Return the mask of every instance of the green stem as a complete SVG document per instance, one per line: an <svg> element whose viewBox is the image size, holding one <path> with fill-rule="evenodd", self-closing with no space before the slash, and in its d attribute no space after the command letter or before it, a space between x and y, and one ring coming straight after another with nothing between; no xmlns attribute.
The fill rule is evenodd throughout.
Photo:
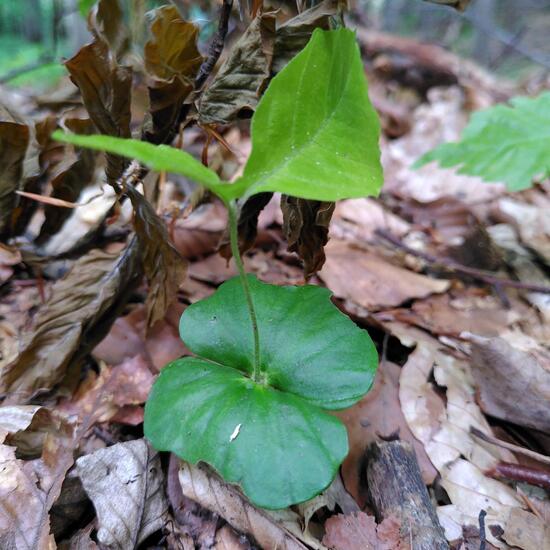
<svg viewBox="0 0 550 550"><path fill-rule="evenodd" d="M252 378L256 382L260 382L260 353L259 336L257 319L252 297L248 281L240 253L238 239L238 217L239 209L236 200L226 203L229 215L230 237L230 242L232 254L237 267L245 296L250 317L253 335L254 349L254 357Z"/></svg>

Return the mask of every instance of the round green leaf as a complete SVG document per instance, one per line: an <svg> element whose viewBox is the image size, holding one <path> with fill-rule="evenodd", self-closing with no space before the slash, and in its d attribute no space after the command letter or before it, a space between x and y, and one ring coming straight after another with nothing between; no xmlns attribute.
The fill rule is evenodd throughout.
<svg viewBox="0 0 550 550"><path fill-rule="evenodd" d="M247 496L258 506L276 509L312 498L330 484L338 468L348 451L346 429L339 420L300 398L253 382L239 371L201 359L187 357L171 364L163 370L155 384L146 406L145 419L145 433L156 449L170 451L190 462L204 461L215 467L226 481L239 484Z"/></svg>
<svg viewBox="0 0 550 550"><path fill-rule="evenodd" d="M322 491L331 481L347 452L346 430L339 420L322 410L344 408L358 401L371 387L377 364L377 354L368 333L358 327L331 303L329 291L315 286L285 287L267 285L249 275L249 283L258 321L261 373L257 382L252 380L253 362L253 340L249 316L242 287L238 277L227 281L209 298L189 306L182 316L180 330L186 345L200 357L180 359L164 369L155 384L145 409L145 434L158 450L171 450L189 462L203 461L212 465L227 481L238 483L249 498L257 505L268 508L279 508L308 499Z"/></svg>

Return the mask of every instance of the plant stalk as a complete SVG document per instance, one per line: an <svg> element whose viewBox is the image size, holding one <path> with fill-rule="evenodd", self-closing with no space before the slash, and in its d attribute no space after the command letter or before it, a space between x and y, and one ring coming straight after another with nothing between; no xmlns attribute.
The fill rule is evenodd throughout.
<svg viewBox="0 0 550 550"><path fill-rule="evenodd" d="M253 355L253 370L252 377L255 382L260 382L260 354L259 335L257 319L252 296L243 263L240 253L238 239L238 218L239 208L236 200L226 203L229 215L230 239L230 244L233 257L237 267L242 286L245 296L250 317L253 335L254 354Z"/></svg>

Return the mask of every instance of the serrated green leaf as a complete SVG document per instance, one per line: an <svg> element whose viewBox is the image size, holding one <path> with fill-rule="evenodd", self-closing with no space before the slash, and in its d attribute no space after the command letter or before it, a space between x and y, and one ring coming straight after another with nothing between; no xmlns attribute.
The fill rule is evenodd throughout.
<svg viewBox="0 0 550 550"><path fill-rule="evenodd" d="M379 148L379 120L369 100L364 70L354 33L347 29L328 31L316 29L307 45L272 81L259 104L252 121L252 152L242 176L235 184L247 196L264 191L278 192L302 198L326 201L377 195L383 182Z"/></svg>
<svg viewBox="0 0 550 550"><path fill-rule="evenodd" d="M550 174L550 92L546 92L535 98L517 97L510 101L511 106L499 105L486 110L474 113L459 142L443 144L422 157L415 166L421 166L432 161L438 161L442 167L458 167L458 173L480 177L487 181L505 183L510 191L517 191L531 187L533 177L540 175L544 176Z"/></svg>
<svg viewBox="0 0 550 550"><path fill-rule="evenodd" d="M308 44L272 81L258 106L252 122L252 152L242 177L231 185L220 181L218 176L184 152L165 146L155 146L135 140L121 139L104 136L75 136L57 133L56 139L138 160L151 168L185 175L204 185L226 201L267 191L277 192L308 199L327 201L378 194L383 181L378 142L379 124L377 116L369 100L365 75L354 33L346 29L325 32L317 28Z"/></svg>
<svg viewBox="0 0 550 550"><path fill-rule="evenodd" d="M324 489L330 482L347 452L347 440L344 425L322 409L342 409L358 401L371 387L377 364L377 354L368 333L358 327L331 303L329 290L313 286L281 287L264 284L249 275L249 283L256 310L260 340L261 384L250 378L253 367L253 341L245 298L239 278L228 280L210 297L187 308L181 320L180 329L185 344L200 357L180 359L163 370L152 391L145 410L145 434L157 449L172 451L190 462L204 461L215 467L226 480L240 484L247 496L257 505L269 508L281 508L310 498Z"/></svg>

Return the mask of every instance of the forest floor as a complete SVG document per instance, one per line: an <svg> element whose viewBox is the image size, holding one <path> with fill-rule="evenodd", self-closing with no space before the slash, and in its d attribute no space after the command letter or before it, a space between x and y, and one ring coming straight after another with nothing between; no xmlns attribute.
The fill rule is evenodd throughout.
<svg viewBox="0 0 550 550"><path fill-rule="evenodd" d="M427 493L452 548L542 550L550 545L550 275L550 186L547 180L519 193L432 165L415 170L410 166L423 154L441 142L457 139L472 111L532 90L502 82L463 61L443 71L438 48L422 59L413 43L388 52L385 35L360 35L373 103L381 115L385 183L380 197L339 201L331 222L324 266L309 282L329 287L339 308L370 333L379 348L380 364L373 390L352 408L338 413L349 431L350 453L332 487L308 503L275 513L258 510L206 468L181 464L177 457L154 453L143 437L143 405L158 372L170 361L189 353L178 334L179 317L188 305L213 293L219 284L236 274L235 268L216 252L228 223L223 206L211 200L192 208L186 198L189 182L163 174L158 207L176 249L188 262L187 274L165 316L147 330L145 281L117 308L101 262L123 248L131 215L124 206L113 213L114 194L96 184L87 190L64 223L41 238L40 249L0 245L0 367L5 398L0 413L0 547L41 548L58 548L97 548L99 532L110 548L131 548L118 540L128 537L142 548L330 548L337 550L415 548L403 525L394 517L376 518L366 478L368 446L398 439L412 444ZM281 285L305 283L300 260L286 249L278 196L259 214L257 244L244 256L247 269L263 281ZM42 120L80 102L76 88L65 79L48 97L0 87L0 100L23 117ZM214 142L209 149L209 166L224 166L235 174L243 165L251 146L247 123L223 130L227 149ZM78 353L102 331L94 323L109 311L108 333L88 353ZM206 136L193 127L185 133L189 148L200 155ZM27 232L38 234L45 219L44 196ZM19 351L36 358L23 368ZM110 217L99 234L98 228L108 211ZM28 388L42 392L28 399Z"/></svg>

